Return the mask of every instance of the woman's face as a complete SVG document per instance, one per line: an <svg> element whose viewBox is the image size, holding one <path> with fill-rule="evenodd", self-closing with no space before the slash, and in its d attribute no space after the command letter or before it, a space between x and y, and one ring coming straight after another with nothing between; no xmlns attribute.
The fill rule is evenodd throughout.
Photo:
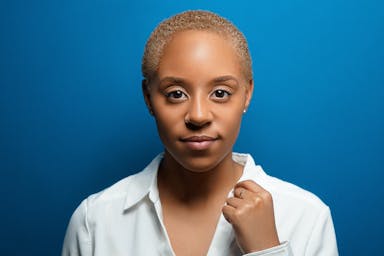
<svg viewBox="0 0 384 256"><path fill-rule="evenodd" d="M164 50L158 69L157 76L144 90L145 99L156 120L159 135L165 147L165 154L169 154L176 162L188 170L195 172L202 172L210 170L217 166L224 158L229 157L239 132L243 112L248 106L252 94L253 86L252 81L246 81L241 68L240 60L231 43L223 37L214 33L205 31L187 31L177 33Z"/></svg>

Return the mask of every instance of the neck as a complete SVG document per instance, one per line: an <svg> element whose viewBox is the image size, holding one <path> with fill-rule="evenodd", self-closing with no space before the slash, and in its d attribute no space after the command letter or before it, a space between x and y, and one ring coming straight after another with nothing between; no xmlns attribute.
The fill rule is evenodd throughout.
<svg viewBox="0 0 384 256"><path fill-rule="evenodd" d="M172 198L180 203L191 204L201 202L205 202L223 197L225 198L229 192L234 186L242 174L242 166L232 160L232 153L230 153L217 165L211 169L202 171L201 172L188 170L178 163L170 154L166 152L163 160L159 168L158 183L160 193L168 198Z"/></svg>

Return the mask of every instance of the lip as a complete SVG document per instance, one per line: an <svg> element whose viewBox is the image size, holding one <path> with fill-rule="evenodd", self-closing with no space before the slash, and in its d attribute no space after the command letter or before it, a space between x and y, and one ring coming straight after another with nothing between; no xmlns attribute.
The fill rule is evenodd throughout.
<svg viewBox="0 0 384 256"><path fill-rule="evenodd" d="M217 139L217 137L214 137L203 135L199 136L192 136L186 137L179 139L191 150L199 151L203 150L207 150Z"/></svg>

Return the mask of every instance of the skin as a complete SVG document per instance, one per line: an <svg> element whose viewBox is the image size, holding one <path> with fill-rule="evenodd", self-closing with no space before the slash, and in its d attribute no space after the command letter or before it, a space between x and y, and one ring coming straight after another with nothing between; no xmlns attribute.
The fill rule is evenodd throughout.
<svg viewBox="0 0 384 256"><path fill-rule="evenodd" d="M232 160L232 149L239 132L243 111L248 108L253 90L253 81L247 81L242 72L240 59L229 40L212 32L202 31L187 31L177 33L165 48L156 74L150 83L143 81L143 91L146 104L155 118L159 134L165 148L164 158L159 168L158 181L159 194L162 205L164 223L174 251L177 255L206 255L214 234L221 212L233 226L239 246L245 253L257 251L278 245L279 241L275 227L272 198L268 192L252 181L248 181L236 184L242 173L243 167ZM234 198L227 198L228 193L235 188Z"/></svg>

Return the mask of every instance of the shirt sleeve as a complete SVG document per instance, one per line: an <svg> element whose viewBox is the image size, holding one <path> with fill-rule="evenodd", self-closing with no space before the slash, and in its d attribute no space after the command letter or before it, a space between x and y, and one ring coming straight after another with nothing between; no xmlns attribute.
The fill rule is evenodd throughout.
<svg viewBox="0 0 384 256"><path fill-rule="evenodd" d="M87 215L87 200L84 200L75 211L72 216L69 223L64 240L62 252L62 256L88 256L92 255L92 243L90 234L88 226Z"/></svg>
<svg viewBox="0 0 384 256"><path fill-rule="evenodd" d="M308 256L338 256L338 252L335 232L331 215L329 207L327 207L319 217L314 227L311 235L308 242L305 255Z"/></svg>
<svg viewBox="0 0 384 256"><path fill-rule="evenodd" d="M288 242L284 242L279 245L271 248L266 249L261 251L249 253L242 256L293 256L290 246Z"/></svg>

